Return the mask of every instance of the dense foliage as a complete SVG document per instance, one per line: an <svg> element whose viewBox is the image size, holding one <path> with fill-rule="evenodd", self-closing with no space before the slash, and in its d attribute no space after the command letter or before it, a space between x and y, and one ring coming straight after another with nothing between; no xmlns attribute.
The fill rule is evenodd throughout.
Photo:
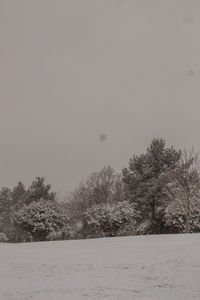
<svg viewBox="0 0 200 300"><path fill-rule="evenodd" d="M169 173L165 175L165 190L167 194L171 199L170 203L166 209L165 218L166 222L165 224L170 227L171 226L179 232L185 232L189 233L191 232L200 231L200 187L199 164L198 156L193 150L188 153L186 152L183 153L179 164L176 169Z"/></svg>
<svg viewBox="0 0 200 300"><path fill-rule="evenodd" d="M132 204L131 204L126 201L121 202L107 203L95 204L86 211L85 216L85 221L90 233L91 231L91 236L110 236L127 235L127 233L131 234L135 233L134 229L135 229L136 222L138 215L134 208Z"/></svg>
<svg viewBox="0 0 200 300"><path fill-rule="evenodd" d="M5 187L0 190L0 242L15 242L70 239L126 235L132 235L158 233L183 233L200 232L200 176L198 155L193 151L178 151L171 147L166 147L164 139L154 139L144 154L134 155L130 160L128 168L124 168L121 174L116 173L110 166L105 167L98 171L94 172L71 193L61 201L57 199L56 193L51 190L51 185L46 183L44 178L38 176L27 189L20 181L12 190Z"/></svg>
<svg viewBox="0 0 200 300"><path fill-rule="evenodd" d="M49 202L51 201L46 201L42 199L42 200L36 202L36 201L31 202L29 205L25 205L22 209L15 213L14 220L15 226L19 227L30 234L31 234L33 240L46 240L48 235L53 232L59 232L64 230L65 224L69 222L68 216L62 212L59 206L55 203Z"/></svg>
<svg viewBox="0 0 200 300"><path fill-rule="evenodd" d="M153 233L159 233L164 231L164 227L163 220L164 212L167 205L169 199L166 195L164 190L165 186L164 182L161 177L166 173L176 168L180 159L181 155L181 151L176 151L173 147L169 148L165 148L165 141L161 139L161 140L154 139L151 144L146 153L138 156L134 155L129 164L129 168L125 168L123 171L123 180L126 186L127 191L131 202L137 204L137 209L141 214L145 220L149 220L151 228L149 230Z"/></svg>

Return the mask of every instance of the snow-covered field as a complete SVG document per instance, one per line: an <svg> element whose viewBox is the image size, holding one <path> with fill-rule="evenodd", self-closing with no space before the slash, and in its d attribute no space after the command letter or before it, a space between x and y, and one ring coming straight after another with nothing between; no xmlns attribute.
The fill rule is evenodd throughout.
<svg viewBox="0 0 200 300"><path fill-rule="evenodd" d="M68 300L91 299L112 299L127 300L131 299L174 300L185 300L200 299L200 234L191 235L162 235L97 239L89 240L32 243L20 244L0 244L0 300L22 300L26 299L49 300L58 300L63 299Z"/></svg>

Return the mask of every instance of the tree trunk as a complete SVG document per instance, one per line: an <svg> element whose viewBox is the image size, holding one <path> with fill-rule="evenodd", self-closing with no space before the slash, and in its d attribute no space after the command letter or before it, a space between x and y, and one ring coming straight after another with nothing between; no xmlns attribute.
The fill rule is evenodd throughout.
<svg viewBox="0 0 200 300"><path fill-rule="evenodd" d="M157 221L156 220L156 207L155 200L154 198L151 204L151 223L153 227L153 233L157 233L156 230Z"/></svg>
<svg viewBox="0 0 200 300"><path fill-rule="evenodd" d="M186 220L186 233L190 233L190 229L191 231L190 226L190 195L188 195L187 200L187 205Z"/></svg>

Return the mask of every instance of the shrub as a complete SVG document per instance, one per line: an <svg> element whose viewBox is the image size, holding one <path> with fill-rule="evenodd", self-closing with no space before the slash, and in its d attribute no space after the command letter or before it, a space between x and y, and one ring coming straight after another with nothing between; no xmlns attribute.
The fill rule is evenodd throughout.
<svg viewBox="0 0 200 300"><path fill-rule="evenodd" d="M0 242L7 242L8 240L8 239L5 233L0 232Z"/></svg>
<svg viewBox="0 0 200 300"><path fill-rule="evenodd" d="M46 240L50 233L58 233L66 228L66 224L70 223L69 217L62 211L60 206L55 202L43 200L38 201L33 201L30 205L25 205L22 209L15 213L14 220L16 226L21 229L32 234L33 240Z"/></svg>
<svg viewBox="0 0 200 300"><path fill-rule="evenodd" d="M57 231L53 231L48 234L47 236L47 240L51 241L58 240L65 240L72 239L76 238L77 232L76 228L75 227L72 223L65 225L64 228L61 229Z"/></svg>
<svg viewBox="0 0 200 300"><path fill-rule="evenodd" d="M153 232L152 223L152 222L148 220L145 220L143 221L137 225L136 234L138 235L142 235L151 234Z"/></svg>
<svg viewBox="0 0 200 300"><path fill-rule="evenodd" d="M85 216L85 222L88 229L88 233L89 237L112 236L122 235L133 234L135 233L134 228L135 223L136 225L136 220L138 216L134 208L129 202L123 201L124 202L110 203L103 203L94 205L86 211Z"/></svg>
<svg viewBox="0 0 200 300"><path fill-rule="evenodd" d="M170 232L179 233L186 233L187 231L186 215L183 204L181 207L178 200L175 200L169 204L166 210L165 217L165 223L166 227L168 227ZM190 232L200 232L200 205L199 201L194 201L192 202L191 203L191 208L189 221L190 223ZM193 204L195 203L196 205Z"/></svg>

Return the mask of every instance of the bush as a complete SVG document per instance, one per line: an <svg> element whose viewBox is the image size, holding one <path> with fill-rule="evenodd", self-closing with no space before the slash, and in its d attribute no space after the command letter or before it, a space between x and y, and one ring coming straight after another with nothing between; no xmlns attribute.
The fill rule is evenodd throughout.
<svg viewBox="0 0 200 300"><path fill-rule="evenodd" d="M110 203L103 203L94 205L86 211L84 218L86 225L88 229L88 233L89 237L117 236L120 235L130 235L135 233L136 220L138 216L134 208L129 202L123 201L124 202Z"/></svg>
<svg viewBox="0 0 200 300"><path fill-rule="evenodd" d="M148 220L146 220L137 225L136 234L138 235L142 235L151 234L153 230L152 227L152 222Z"/></svg>
<svg viewBox="0 0 200 300"><path fill-rule="evenodd" d="M8 239L5 233L0 232L0 242L7 242L8 240Z"/></svg>
<svg viewBox="0 0 200 300"><path fill-rule="evenodd" d="M34 240L46 240L50 234L55 235L63 230L67 230L66 227L70 222L69 216L64 213L59 205L55 202L43 200L37 201L39 202L33 201L30 205L25 205L22 209L15 213L14 220L16 226L22 230L26 232L31 234Z"/></svg>
<svg viewBox="0 0 200 300"><path fill-rule="evenodd" d="M184 213L184 207L180 205L179 201L176 200L171 202L168 206L166 210L165 217L165 226L168 227L170 232L177 233L185 233L187 232L186 223L186 213ZM192 205L192 208L190 212L190 232L200 232L200 205L198 200L198 205Z"/></svg>
<svg viewBox="0 0 200 300"><path fill-rule="evenodd" d="M77 232L76 228L72 225L74 224L67 224L69 225L65 225L61 230L55 231L50 232L47 236L47 240L51 241L58 240L65 240L72 239L76 238Z"/></svg>

